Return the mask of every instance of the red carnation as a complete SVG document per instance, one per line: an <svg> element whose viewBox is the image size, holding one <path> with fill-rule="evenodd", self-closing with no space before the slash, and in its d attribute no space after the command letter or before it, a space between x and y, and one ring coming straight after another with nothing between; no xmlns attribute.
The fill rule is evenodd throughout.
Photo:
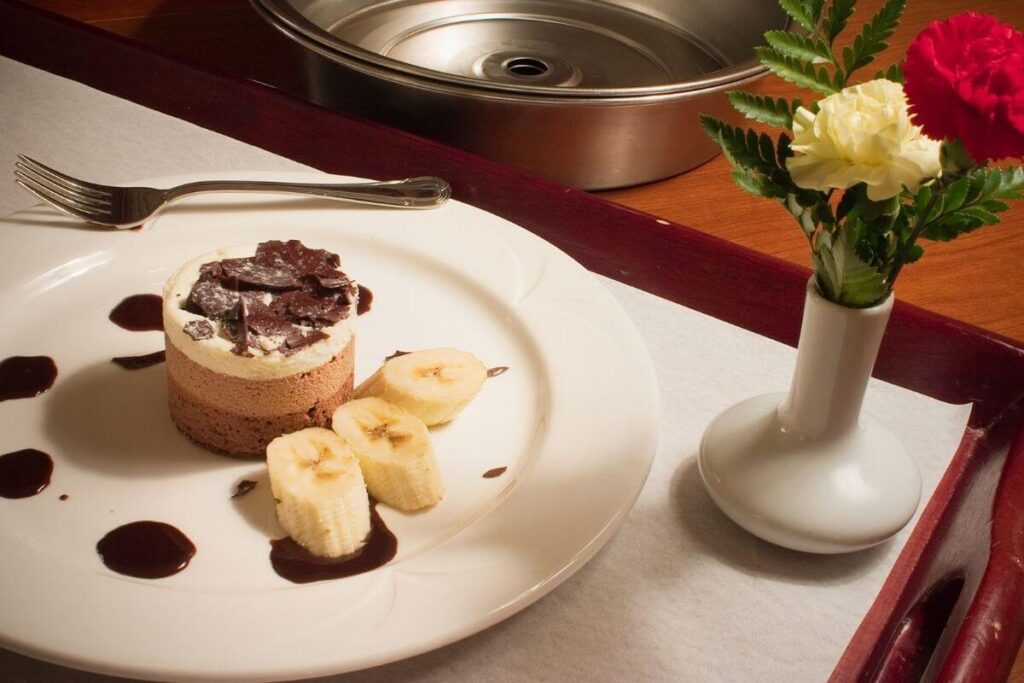
<svg viewBox="0 0 1024 683"><path fill-rule="evenodd" d="M955 16L943 22L934 22L923 31L909 47L904 69L906 76L905 91L909 100L914 122L921 125L925 134L934 139L960 139L976 161L1024 156L1024 34L992 17L969 12Z"/></svg>

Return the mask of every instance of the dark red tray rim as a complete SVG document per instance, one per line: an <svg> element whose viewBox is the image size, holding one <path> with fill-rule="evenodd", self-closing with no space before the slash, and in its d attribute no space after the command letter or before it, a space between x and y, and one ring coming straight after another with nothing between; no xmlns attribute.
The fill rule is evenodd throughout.
<svg viewBox="0 0 1024 683"><path fill-rule="evenodd" d="M571 254L588 269L790 345L796 345L807 270L479 157L371 122L352 119L253 82L190 65L158 51L12 0L0 0L0 54L229 136L327 172L376 178L437 174L451 181L456 198L514 221ZM993 681L1006 679L1024 635L1024 499L1024 345L897 301L874 373L877 377L942 400L976 403L959 449L882 588L833 672L832 680L914 681L938 642L948 652L935 681ZM956 609L939 589L958 580L964 591ZM959 630L943 633L948 611L965 612ZM978 533L991 524L991 537Z"/></svg>

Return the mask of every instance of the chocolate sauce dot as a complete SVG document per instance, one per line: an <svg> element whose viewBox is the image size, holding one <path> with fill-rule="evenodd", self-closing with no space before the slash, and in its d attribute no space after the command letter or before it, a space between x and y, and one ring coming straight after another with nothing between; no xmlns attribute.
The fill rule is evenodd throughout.
<svg viewBox="0 0 1024 683"><path fill-rule="evenodd" d="M69 495L67 494L62 494L59 496L59 500L61 501L65 501L69 499Z"/></svg>
<svg viewBox="0 0 1024 683"><path fill-rule="evenodd" d="M363 315L371 310L373 299L373 292L368 288L361 284L358 284L358 294L357 315Z"/></svg>
<svg viewBox="0 0 1024 683"><path fill-rule="evenodd" d="M384 523L376 509L377 501L370 501L371 530L364 546L352 554L336 558L324 558L312 554L289 537L271 540L270 558L273 569L279 576L295 583L307 583L346 577L374 570L387 564L397 553L397 539Z"/></svg>
<svg viewBox="0 0 1024 683"><path fill-rule="evenodd" d="M496 467L488 470L483 474L483 478L494 478L499 476L503 474L508 470L507 466L503 466L499 467Z"/></svg>
<svg viewBox="0 0 1024 683"><path fill-rule="evenodd" d="M134 356L116 357L112 358L112 362L128 370L134 370L146 368L160 363L166 361L166 355L164 350L160 350L149 354Z"/></svg>
<svg viewBox="0 0 1024 683"><path fill-rule="evenodd" d="M162 307L162 297L154 294L139 294L127 297L116 306L109 315L109 319L119 326L130 331L136 331L163 330Z"/></svg>
<svg viewBox="0 0 1024 683"><path fill-rule="evenodd" d="M49 485L53 469L53 462L49 455L36 449L24 449L0 455L0 496L11 499L26 498L37 494L43 490Z"/></svg>
<svg viewBox="0 0 1024 683"><path fill-rule="evenodd" d="M14 399L35 397L52 387L57 375L57 367L52 358L45 356L12 356L0 361L0 401Z"/></svg>
<svg viewBox="0 0 1024 683"><path fill-rule="evenodd" d="M235 489L230 498L237 498L246 494L253 490L257 486L257 482L252 480L240 480L237 484Z"/></svg>
<svg viewBox="0 0 1024 683"><path fill-rule="evenodd" d="M488 378L496 377L503 374L509 370L508 366L497 366L488 369L486 374Z"/></svg>
<svg viewBox="0 0 1024 683"><path fill-rule="evenodd" d="M118 573L139 578L155 579L168 577L185 569L196 552L194 544L178 529L168 524L154 521L139 521L123 525L109 532L98 542L96 547L102 561L110 569Z"/></svg>

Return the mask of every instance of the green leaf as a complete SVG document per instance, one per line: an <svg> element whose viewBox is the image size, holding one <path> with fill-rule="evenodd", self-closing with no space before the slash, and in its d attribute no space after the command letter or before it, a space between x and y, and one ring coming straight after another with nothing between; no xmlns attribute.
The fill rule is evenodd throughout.
<svg viewBox="0 0 1024 683"><path fill-rule="evenodd" d="M731 126L710 116L702 115L699 120L708 134L721 148L733 166L759 172L770 177L783 171L777 162L775 149L767 135L762 135L768 144L761 140L755 131L745 131L741 128Z"/></svg>
<svg viewBox="0 0 1024 683"><path fill-rule="evenodd" d="M828 95L834 94L838 89L834 86L827 70L823 67L816 68L811 64L783 55L771 48L762 46L755 48L755 53L764 66L780 77L798 85L815 91L821 94Z"/></svg>
<svg viewBox="0 0 1024 683"><path fill-rule="evenodd" d="M821 18L825 3L825 0L804 0L804 3L812 17L814 24L817 25Z"/></svg>
<svg viewBox="0 0 1024 683"><path fill-rule="evenodd" d="M960 214L955 214L930 225L921 233L923 238L935 241L950 241L962 234L970 232L985 224L979 219Z"/></svg>
<svg viewBox="0 0 1024 683"><path fill-rule="evenodd" d="M914 208L917 215L920 216L926 209L932 198L932 194L933 194L931 186L925 185L920 188L914 200Z"/></svg>
<svg viewBox="0 0 1024 683"><path fill-rule="evenodd" d="M1019 199L1024 198L1024 168L1020 167L1012 167L1002 170L1000 181L998 188L992 195L995 199Z"/></svg>
<svg viewBox="0 0 1024 683"><path fill-rule="evenodd" d="M780 168L786 168L786 159L794 156L791 147L791 139L787 134L783 133L779 135L777 146L777 156L776 161Z"/></svg>
<svg viewBox="0 0 1024 683"><path fill-rule="evenodd" d="M905 81L905 75L904 75L901 64L894 64L884 70L880 70L875 74L874 79L884 79L903 84Z"/></svg>
<svg viewBox="0 0 1024 683"><path fill-rule="evenodd" d="M741 168L735 168L732 172L732 177L739 187L756 196L767 198L772 198L781 199L786 197L786 190L782 188L771 180L772 179L759 172Z"/></svg>
<svg viewBox="0 0 1024 683"><path fill-rule="evenodd" d="M924 253L924 248L917 244L914 244L908 251L904 263L913 263L919 260Z"/></svg>
<svg viewBox="0 0 1024 683"><path fill-rule="evenodd" d="M997 200L986 200L980 203L985 209L994 213L1004 212L1010 208L1008 204Z"/></svg>
<svg viewBox="0 0 1024 683"><path fill-rule="evenodd" d="M785 31L779 30L765 32L765 38L769 45L779 53L797 59L817 63L825 62L834 63L834 59L830 48L825 42Z"/></svg>
<svg viewBox="0 0 1024 683"><path fill-rule="evenodd" d="M809 32L814 32L816 22L811 11L805 3L798 0L779 0L779 4L784 11L805 29Z"/></svg>
<svg viewBox="0 0 1024 683"><path fill-rule="evenodd" d="M793 112L802 104L799 100L794 100L792 105L783 98L773 99L769 97L764 97L741 91L731 91L727 93L727 97L734 108L748 118L771 125L791 129Z"/></svg>
<svg viewBox="0 0 1024 683"><path fill-rule="evenodd" d="M976 205L971 207L966 208L959 212L962 215L980 220L983 224L992 225L999 223L999 217L987 209L979 205Z"/></svg>
<svg viewBox="0 0 1024 683"><path fill-rule="evenodd" d="M969 187L969 180L965 177L961 177L956 180L944 190L942 194L941 213L949 213L958 209L964 205L967 195Z"/></svg>
<svg viewBox="0 0 1024 683"><path fill-rule="evenodd" d="M893 33L898 26L900 18L904 9L906 0L888 0L878 13L862 28L861 33L857 35L848 54L844 49L843 68L847 81L852 72L870 63L878 53L888 47L886 41Z"/></svg>
<svg viewBox="0 0 1024 683"><path fill-rule="evenodd" d="M853 13L856 2L856 0L833 0L826 15L825 19L822 25L822 32L830 45L836 38L846 27L849 19Z"/></svg>
<svg viewBox="0 0 1024 683"><path fill-rule="evenodd" d="M850 214L836 240L826 240L822 242L814 259L817 271L820 263L819 282L824 279L827 291L822 291L823 295L836 303L849 307L862 308L871 306L883 300L889 293L883 276L877 269L868 264L858 255L856 244L858 235L863 233L863 225L854 214Z"/></svg>

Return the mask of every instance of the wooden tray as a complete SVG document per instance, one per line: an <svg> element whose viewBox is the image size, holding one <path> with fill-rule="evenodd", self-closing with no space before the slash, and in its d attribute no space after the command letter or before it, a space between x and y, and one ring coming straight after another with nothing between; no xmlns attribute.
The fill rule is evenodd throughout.
<svg viewBox="0 0 1024 683"><path fill-rule="evenodd" d="M807 271L792 265L457 150L375 124L346 117L248 81L199 69L137 44L10 0L0 0L0 54L182 119L330 173L370 177L440 175L452 182L455 197L516 222L571 254L588 269L790 345L797 343ZM878 595L832 673L832 681L917 681L928 665L945 629L955 629L935 681L1005 681L1024 633L1024 346L997 336L898 302L882 346L874 376L944 401L974 403L969 426L955 456Z"/></svg>

